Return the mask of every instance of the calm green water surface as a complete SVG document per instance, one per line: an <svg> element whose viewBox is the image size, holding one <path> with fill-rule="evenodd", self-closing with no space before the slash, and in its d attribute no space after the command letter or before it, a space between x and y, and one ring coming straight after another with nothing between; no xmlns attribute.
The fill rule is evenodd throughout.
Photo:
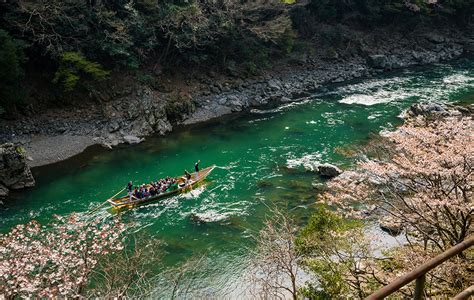
<svg viewBox="0 0 474 300"><path fill-rule="evenodd" d="M47 223L54 214L65 215L74 212L85 213L122 188L130 180L141 183L167 176L181 175L185 169L192 170L194 162L201 158L201 168L214 164L219 166L208 179L207 184L189 193L135 209L122 214L125 221L134 223L133 234L141 233L163 241L166 253L163 259L165 268L178 265L191 256L204 253L207 261L193 287L199 295L237 297L242 289L241 284L247 265L248 248L253 246L251 236L258 231L268 212L268 206L287 207L302 225L309 215L316 196L311 186L312 181L319 180L315 174L305 171L304 166L316 161L331 162L346 168L351 162L337 153L335 149L366 142L372 134L391 129L402 123L397 117L404 108L415 102L426 100L472 102L474 93L473 61L462 61L453 64L389 74L379 78L362 80L321 90L305 101L273 109L258 110L236 117L225 117L220 120L190 128L179 129L167 137L148 138L146 142L137 146L123 147L112 151L90 149L80 156L68 161L34 170L37 187L26 192L16 193L0 212L0 232L6 232L14 225L34 219ZM199 224L193 222L191 216L197 216L209 222ZM97 213L97 217L111 216L105 209ZM165 294L166 288L157 283L157 290Z"/></svg>

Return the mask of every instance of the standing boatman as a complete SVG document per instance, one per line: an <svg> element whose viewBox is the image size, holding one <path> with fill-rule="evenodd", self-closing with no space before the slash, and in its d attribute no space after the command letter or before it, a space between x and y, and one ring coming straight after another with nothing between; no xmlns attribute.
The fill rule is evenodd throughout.
<svg viewBox="0 0 474 300"><path fill-rule="evenodd" d="M127 187L130 198L130 202L132 200L133 190L133 182L131 181L129 181Z"/></svg>
<svg viewBox="0 0 474 300"><path fill-rule="evenodd" d="M198 160L195 164L195 175L196 181L199 177L199 168L200 160Z"/></svg>

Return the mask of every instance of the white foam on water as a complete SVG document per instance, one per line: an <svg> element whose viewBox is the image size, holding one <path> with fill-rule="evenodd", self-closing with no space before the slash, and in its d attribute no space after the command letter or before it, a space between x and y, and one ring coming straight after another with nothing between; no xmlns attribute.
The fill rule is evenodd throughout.
<svg viewBox="0 0 474 300"><path fill-rule="evenodd" d="M180 196L180 198L185 199L193 199L199 197L205 190L206 185L202 185L202 186L195 188L189 191L188 191Z"/></svg>
<svg viewBox="0 0 474 300"><path fill-rule="evenodd" d="M367 118L367 119L372 120L379 118L379 117L383 115L380 113L376 113L369 115Z"/></svg>
<svg viewBox="0 0 474 300"><path fill-rule="evenodd" d="M388 99L377 99L373 96L360 94L355 94L357 95L353 95L343 98L345 99L340 100L340 103L349 104L358 104L370 106L371 105L388 102Z"/></svg>
<svg viewBox="0 0 474 300"><path fill-rule="evenodd" d="M450 85L454 85L466 83L473 81L474 81L474 77L468 76L467 76L464 74L454 74L443 78L443 83Z"/></svg>
<svg viewBox="0 0 474 300"><path fill-rule="evenodd" d="M343 120L334 118L328 118L327 120L327 124L332 125L334 125L341 124L341 125L345 123Z"/></svg>
<svg viewBox="0 0 474 300"><path fill-rule="evenodd" d="M435 79L420 86L419 81L423 80L420 75L407 73L405 77L397 77L379 80L375 79L366 81L359 83L341 87L336 91L344 97L338 102L352 105L352 104L369 106L378 104L403 101L411 97L415 97L422 101L429 101L435 99L438 101L444 101L449 100L449 95L456 91L474 86L474 77L465 72L458 73Z"/></svg>
<svg viewBox="0 0 474 300"><path fill-rule="evenodd" d="M311 98L306 98L305 100L293 102L288 103L277 107L277 108L265 110L255 109L251 109L250 112L254 114L264 114L275 113L285 111L293 107L305 104L311 101Z"/></svg>
<svg viewBox="0 0 474 300"><path fill-rule="evenodd" d="M411 96L397 87L404 83L407 79L406 78L394 77L395 78L384 79L380 80L376 79L363 82L342 87L339 89L338 93L346 95L343 99L338 102L348 104L357 104L369 106L381 103L385 103Z"/></svg>
<svg viewBox="0 0 474 300"><path fill-rule="evenodd" d="M303 167L306 169L310 170L314 170L314 166L320 161L321 157L321 153L311 153L313 154L309 154L302 156L304 157L289 159L288 158L286 164L288 168L294 168Z"/></svg>
<svg viewBox="0 0 474 300"><path fill-rule="evenodd" d="M198 218L200 220L206 222L218 222L226 220L230 217L231 213L230 212L226 212L222 213L214 210L198 213L194 213L194 216Z"/></svg>
<svg viewBox="0 0 474 300"><path fill-rule="evenodd" d="M346 97L339 101L340 103L349 104L358 104L368 106L384 103L388 103L390 102L403 100L417 95L411 91L404 91L400 90L382 90L375 92L371 94L356 94L350 95Z"/></svg>
<svg viewBox="0 0 474 300"><path fill-rule="evenodd" d="M267 117L251 120L247 122L250 124L260 122L262 122L270 120L274 118L274 116L269 116L271 117ZM252 112L255 113L260 113L258 112Z"/></svg>

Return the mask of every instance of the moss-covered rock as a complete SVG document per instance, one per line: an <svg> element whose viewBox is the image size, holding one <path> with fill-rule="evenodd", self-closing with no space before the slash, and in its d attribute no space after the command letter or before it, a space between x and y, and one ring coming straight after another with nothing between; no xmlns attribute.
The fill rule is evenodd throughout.
<svg viewBox="0 0 474 300"><path fill-rule="evenodd" d="M34 186L35 182L27 162L25 150L21 147L11 143L0 145L0 198L4 198L8 195L9 189L20 189Z"/></svg>

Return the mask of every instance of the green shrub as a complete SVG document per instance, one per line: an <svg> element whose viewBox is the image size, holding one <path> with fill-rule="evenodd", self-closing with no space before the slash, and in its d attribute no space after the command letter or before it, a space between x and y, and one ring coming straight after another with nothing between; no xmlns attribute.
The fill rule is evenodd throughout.
<svg viewBox="0 0 474 300"><path fill-rule="evenodd" d="M24 155L26 154L26 150L21 146L16 146L16 147L15 149L18 154Z"/></svg>
<svg viewBox="0 0 474 300"><path fill-rule="evenodd" d="M257 75L259 73L259 69L255 63L250 61L244 63L245 70L249 73L253 75Z"/></svg>
<svg viewBox="0 0 474 300"><path fill-rule="evenodd" d="M317 280L313 283L309 282L301 291L304 296L310 299L331 299L338 295L347 295L350 290L350 284L347 282L346 277L354 261L350 255L354 251L352 247L354 240L349 240L345 234L350 231L352 239L358 239L361 234L363 223L342 218L324 206L318 206L315 212L311 217L308 223L301 231L295 243L298 251L303 257L303 262L306 267L312 274L316 276ZM335 259L336 255L343 253L349 255L342 260Z"/></svg>
<svg viewBox="0 0 474 300"><path fill-rule="evenodd" d="M64 90L68 92L74 90L81 79L81 76L85 76L91 79L98 80L104 80L109 77L110 72L104 70L100 64L98 63L87 60L81 53L75 52L64 52L60 58L60 64L52 83L61 84Z"/></svg>
<svg viewBox="0 0 474 300"><path fill-rule="evenodd" d="M137 73L135 76L136 80L140 83L146 85L152 86L154 82L154 78L150 74L140 73L142 72L137 72Z"/></svg>

